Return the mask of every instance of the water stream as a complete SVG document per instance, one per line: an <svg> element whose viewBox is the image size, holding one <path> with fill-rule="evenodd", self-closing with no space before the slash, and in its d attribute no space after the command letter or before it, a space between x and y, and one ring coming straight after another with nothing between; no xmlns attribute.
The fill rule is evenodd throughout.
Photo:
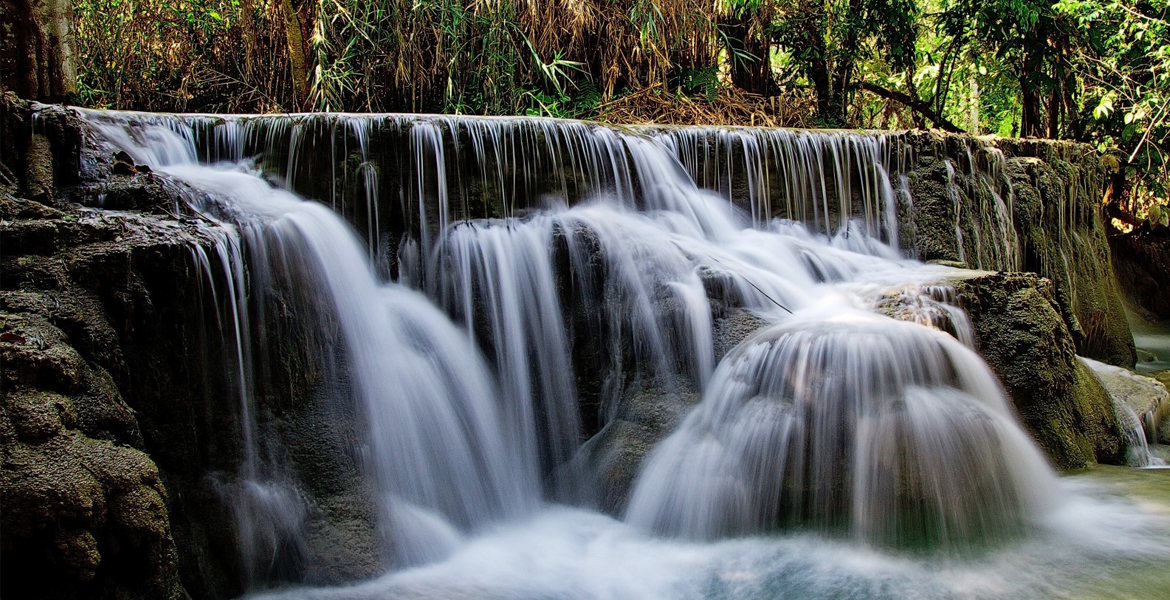
<svg viewBox="0 0 1170 600"><path fill-rule="evenodd" d="M355 411L362 426L354 443L378 510L375 517L389 574L356 586L270 592L288 598L1109 598L1108 592L1075 595L1170 556L1168 521L1083 480L1060 480L1013 417L1001 387L975 351L963 312L948 304L945 280L957 271L904 258L897 249L900 151L879 135L751 130L625 130L552 120L385 116L233 118L85 112L107 141L184 187L189 204L221 232L219 255L199 257L227 311L225 342L235 350L244 460L230 485L243 562L259 590L280 540L303 543L310 497L276 450L250 432L261 426L250 381L258 375L251 330L263 327L263 306L297 296L318 368L334 374L319 401ZM563 476L584 441L616 418L633 385L692 391L702 399L643 462L624 512L608 517L590 506L591 478ZM762 326L724 356L717 355L716 323L733 309L749 312ZM1008 201L995 194L994 239L980 260L1012 263L1016 237L1001 217Z"/></svg>

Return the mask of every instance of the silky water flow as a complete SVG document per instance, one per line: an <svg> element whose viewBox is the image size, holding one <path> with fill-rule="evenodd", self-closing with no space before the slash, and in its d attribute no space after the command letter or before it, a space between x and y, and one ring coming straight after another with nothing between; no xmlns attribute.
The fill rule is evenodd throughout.
<svg viewBox="0 0 1170 600"><path fill-rule="evenodd" d="M242 444L241 465L222 482L234 517L242 563L256 595L293 598L1124 598L1131 590L1166 589L1170 539L1165 516L1113 496L1090 479L1059 479L1013 416L1001 386L972 348L970 325L949 299L945 280L959 271L903 258L898 251L897 202L911 202L900 171L906 151L881 135L749 129L614 129L573 121L380 115L256 117L175 116L83 111L106 141L167 178L221 240L214 248L194 252L225 322L221 340L233 358ZM305 486L258 435L263 407L256 406L257 353L250 330L263 326L265 297L278 292L304 297L301 327L317 332L312 359L342 382L316 396L358 414L357 452L374 499L385 576L345 587L297 587L266 581L265 568L282 544L302 544L309 512ZM701 399L648 454L616 516L595 509L597 478L581 472L581 443L613 420L632 384L692 389ZM1013 263L1016 240L1004 216L1011 189L997 190L980 260ZM748 312L760 327L723 353L714 320L730 308ZM600 357L582 367L580 348L590 343ZM899 297L899 320L878 307Z"/></svg>

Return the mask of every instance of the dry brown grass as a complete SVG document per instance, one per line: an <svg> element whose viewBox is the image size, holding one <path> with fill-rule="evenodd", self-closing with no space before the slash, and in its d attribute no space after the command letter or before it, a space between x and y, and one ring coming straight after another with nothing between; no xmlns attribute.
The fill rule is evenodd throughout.
<svg viewBox="0 0 1170 600"><path fill-rule="evenodd" d="M161 111L259 112L283 109L291 93L288 70L273 65L287 65L280 21L273 19L274 5L270 0L208 1L198 7L159 0L80 0L74 3L75 45L79 60L81 102L93 106Z"/></svg>
<svg viewBox="0 0 1170 600"><path fill-rule="evenodd" d="M790 95L764 97L748 93L738 88L724 85L711 101L667 92L659 85L601 104L593 117L601 121L632 124L647 123L677 125L725 125L779 127L812 127L813 102L810 98L794 94Z"/></svg>
<svg viewBox="0 0 1170 600"><path fill-rule="evenodd" d="M310 109L341 111L432 111L521 115L538 107L542 113L635 122L802 125L807 103L800 97L760 98L725 83L705 89L705 97L689 98L677 92L687 73L713 73L723 61L717 25L729 10L723 0L294 0L301 18L311 82ZM273 0L210 0L180 5L159 1L82 0L77 4L79 48L89 103L120 108L259 112L300 108L295 98L280 2Z"/></svg>

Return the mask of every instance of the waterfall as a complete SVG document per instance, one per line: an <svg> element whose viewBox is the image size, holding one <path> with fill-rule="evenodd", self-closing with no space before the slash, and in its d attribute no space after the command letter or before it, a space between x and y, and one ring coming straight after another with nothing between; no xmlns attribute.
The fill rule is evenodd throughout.
<svg viewBox="0 0 1170 600"><path fill-rule="evenodd" d="M141 163L151 164L188 187L187 203L219 225L227 247L219 248L229 286L231 336L236 344L244 461L232 493L246 564L262 563L275 552L276 541L297 534L297 502L279 465L266 464L256 432L250 358L247 310L239 305L247 294L258 307L265 306L264 296L280 288L298 290L326 306L329 322L322 323L322 349L314 356L334 372L344 371L348 384L330 392L329 403L357 402L365 415L365 463L384 512L381 522L398 561L405 564L441 558L445 549L434 545L454 537L452 526L463 529L532 510L539 499L539 487L527 444L516 443L526 426L518 420L503 422L497 408L501 403L494 379L473 345L434 304L417 292L395 283L379 281L355 231L327 207L274 187L240 163L208 166L195 163L191 137L173 124L150 124L138 129L104 128L106 135ZM241 253L247 253L247 283L239 267ZM206 271L212 270L210 258L199 257Z"/></svg>
<svg viewBox="0 0 1170 600"><path fill-rule="evenodd" d="M1018 535L1020 523L1051 505L1052 476L1040 454L1015 423L996 380L972 351L943 333L838 305L795 315L791 321L765 329L739 346L722 362L702 402L649 459L629 507L628 520L665 533L705 539L772 529L782 525L841 530L860 540L901 545L958 545Z"/></svg>
<svg viewBox="0 0 1170 600"><path fill-rule="evenodd" d="M372 491L385 562L397 568L464 560L479 536L508 536L506 524L544 516L549 502L581 502L594 482L570 473L585 441L618 418L633 386L695 391L703 399L642 463L624 518L634 530L696 541L793 530L894 548L969 549L1020 539L1058 506L1055 474L1011 415L1001 386L974 350L970 326L944 281L956 271L902 257L898 214L910 200L903 173L909 151L886 135L779 130L619 127L545 119L386 115L308 115L235 117L82 112L104 139L181 187L188 204L219 232L218 256L196 252L225 323L223 343L234 351L243 460L229 484L243 560L260 586L281 545L303 546L315 499L275 435L261 435L274 417L256 400L265 372L257 363L295 341L318 371L311 397L337 413L353 412L361 426L350 446ZM1019 262L1000 175L994 167L980 185L994 187L987 225L1001 236L978 260L1001 264ZM734 310L747 311L765 325L724 356L716 352L716 322ZM278 312L292 321L296 340L268 325Z"/></svg>

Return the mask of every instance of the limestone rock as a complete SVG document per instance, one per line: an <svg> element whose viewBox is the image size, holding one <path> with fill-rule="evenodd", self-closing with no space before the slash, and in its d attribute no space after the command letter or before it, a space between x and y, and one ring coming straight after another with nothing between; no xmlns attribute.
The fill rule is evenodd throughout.
<svg viewBox="0 0 1170 600"><path fill-rule="evenodd" d="M642 463L654 446L672 432L685 415L700 399L699 393L684 386L674 386L651 383L640 385L626 392L621 398L617 415L580 448L571 468L586 479L586 486L595 490L598 496L594 499L602 510L619 517L625 508Z"/></svg>
<svg viewBox="0 0 1170 600"><path fill-rule="evenodd" d="M179 573L179 554L172 532L167 488L155 462L144 452L144 438L136 414L123 397L122 389L133 390L138 398L152 371L141 369L133 380L126 359L129 338L107 318L114 298L123 297L127 315L141 314L137 307L151 301L147 290L132 290L140 281L135 259L149 249L198 241L193 232L132 216L111 219L73 207L60 209L5 193L0 201L3 279L0 283L0 376L0 495L5 503L0 515L0 564L4 598L187 598ZM152 402L165 403L170 398L155 396ZM61 190L43 188L41 196ZM175 256L189 261L185 250Z"/></svg>
<svg viewBox="0 0 1170 600"><path fill-rule="evenodd" d="M958 302L968 313L974 329L977 349L1003 383L1024 425L1058 469L1080 468L1096 462L1125 465L1125 436L1118 424L1110 397L1089 368L1078 360L1072 336L1057 299L1051 281L1028 273L995 273L954 280Z"/></svg>
<svg viewBox="0 0 1170 600"><path fill-rule="evenodd" d="M1075 320L1069 319L1078 353L1111 364L1132 367L1135 360L1134 346L1120 298L1098 201L1104 189L1103 171L1096 153L1088 146L1050 141L971 138L910 131L903 141L915 149L916 159L905 171L913 202L899 210L903 246L921 259L988 270L1030 272L1053 280L1056 296L1065 298Z"/></svg>
<svg viewBox="0 0 1170 600"><path fill-rule="evenodd" d="M1166 410L1165 406L1170 402L1170 394L1165 385L1155 378L1141 375L1128 370L1087 359L1082 359L1092 369L1113 397L1127 404L1136 414L1141 415L1148 413L1161 415Z"/></svg>

